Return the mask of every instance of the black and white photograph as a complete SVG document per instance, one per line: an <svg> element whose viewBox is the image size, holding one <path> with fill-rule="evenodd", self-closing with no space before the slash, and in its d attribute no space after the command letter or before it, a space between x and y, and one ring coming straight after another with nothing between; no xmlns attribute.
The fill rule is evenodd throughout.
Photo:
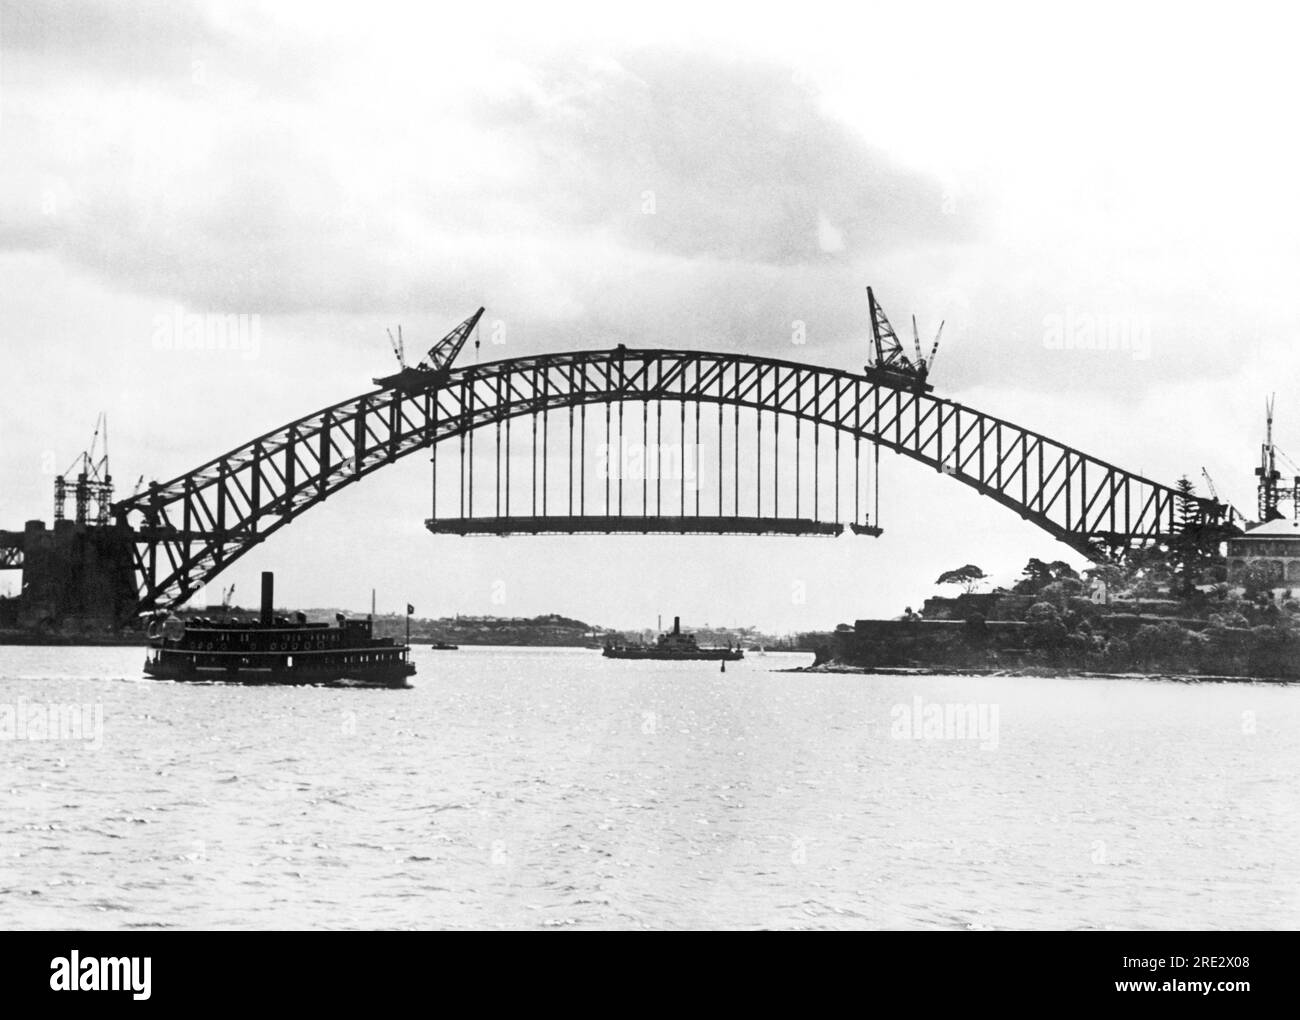
<svg viewBox="0 0 1300 1020"><path fill-rule="evenodd" d="M12 933L97 933L107 956L67 939L32 978L43 988L149 998L150 973L129 938L199 931L894 931L1182 933L1156 955L1119 951L1091 976L1116 999L1148 992L1253 996L1250 954L1231 935L1300 928L1300 173L1294 24L1283 5L857 3L445 4L212 0L0 0L0 929Z"/></svg>

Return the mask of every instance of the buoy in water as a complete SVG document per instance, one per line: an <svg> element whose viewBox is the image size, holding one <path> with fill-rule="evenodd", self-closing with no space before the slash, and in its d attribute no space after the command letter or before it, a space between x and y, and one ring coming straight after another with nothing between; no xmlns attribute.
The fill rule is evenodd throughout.
<svg viewBox="0 0 1300 1020"><path fill-rule="evenodd" d="M726 671L726 661L725 659L721 661L721 667L720 672L725 673Z"/></svg>

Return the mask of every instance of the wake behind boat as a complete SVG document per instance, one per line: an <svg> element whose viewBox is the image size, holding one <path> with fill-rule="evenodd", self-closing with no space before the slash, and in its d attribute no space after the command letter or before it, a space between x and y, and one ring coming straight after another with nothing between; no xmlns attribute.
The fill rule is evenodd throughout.
<svg viewBox="0 0 1300 1020"><path fill-rule="evenodd" d="M693 635L681 633L680 618L675 616L672 632L660 635L655 645L610 642L604 646L603 657L618 659L733 661L744 659L744 650L738 647L700 647Z"/></svg>

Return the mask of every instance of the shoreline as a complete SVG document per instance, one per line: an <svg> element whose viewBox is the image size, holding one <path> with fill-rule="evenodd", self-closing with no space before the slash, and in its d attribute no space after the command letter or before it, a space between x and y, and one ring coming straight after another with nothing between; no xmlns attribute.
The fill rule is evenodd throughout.
<svg viewBox="0 0 1300 1020"><path fill-rule="evenodd" d="M128 647L132 646L145 647L148 641L143 634L138 636L96 635L44 635L37 633L9 633L0 633L0 647Z"/></svg>
<svg viewBox="0 0 1300 1020"><path fill-rule="evenodd" d="M1090 679L1154 680L1188 683L1246 683L1299 684L1300 678L1240 675L1168 673L1160 672L1109 672L1041 666L1007 667L953 667L931 666L897 667L869 667L835 663L826 663L820 665L773 670L780 673L840 674L870 676L947 676L1052 678L1071 677Z"/></svg>

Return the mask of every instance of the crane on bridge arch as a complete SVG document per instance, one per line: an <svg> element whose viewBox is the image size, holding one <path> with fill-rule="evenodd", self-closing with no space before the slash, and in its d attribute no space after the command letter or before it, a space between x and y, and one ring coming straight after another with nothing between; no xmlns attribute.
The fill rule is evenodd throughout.
<svg viewBox="0 0 1300 1020"><path fill-rule="evenodd" d="M587 408L643 407L681 404L679 419L686 428L686 408L716 408L719 423L730 407L739 445L739 414L753 415L758 431L766 419L842 439L886 449L929 466L1013 511L1077 550L1094 555L1097 543L1125 544L1173 535L1189 521L1202 525L1227 524L1227 507L1138 475L1006 420L934 395L919 371L893 378L752 355L689 350L624 347L515 357L455 368L452 362L484 312L480 308L431 349L425 362L376 380L377 388L284 424L166 482L156 483L112 506L116 525L130 532L139 587L138 611L179 604L249 550L331 495L410 454L448 441L471 446L477 431L558 412L568 413L571 445L575 418L585 425ZM738 453L734 454L731 514L720 497L716 513L678 516L719 518L712 531L807 533L778 514L755 521L740 512ZM623 513L606 512L591 530L613 530ZM690 530L647 527L644 506L626 530ZM757 486L775 465L755 464ZM472 494L460 520L474 518Z"/></svg>

